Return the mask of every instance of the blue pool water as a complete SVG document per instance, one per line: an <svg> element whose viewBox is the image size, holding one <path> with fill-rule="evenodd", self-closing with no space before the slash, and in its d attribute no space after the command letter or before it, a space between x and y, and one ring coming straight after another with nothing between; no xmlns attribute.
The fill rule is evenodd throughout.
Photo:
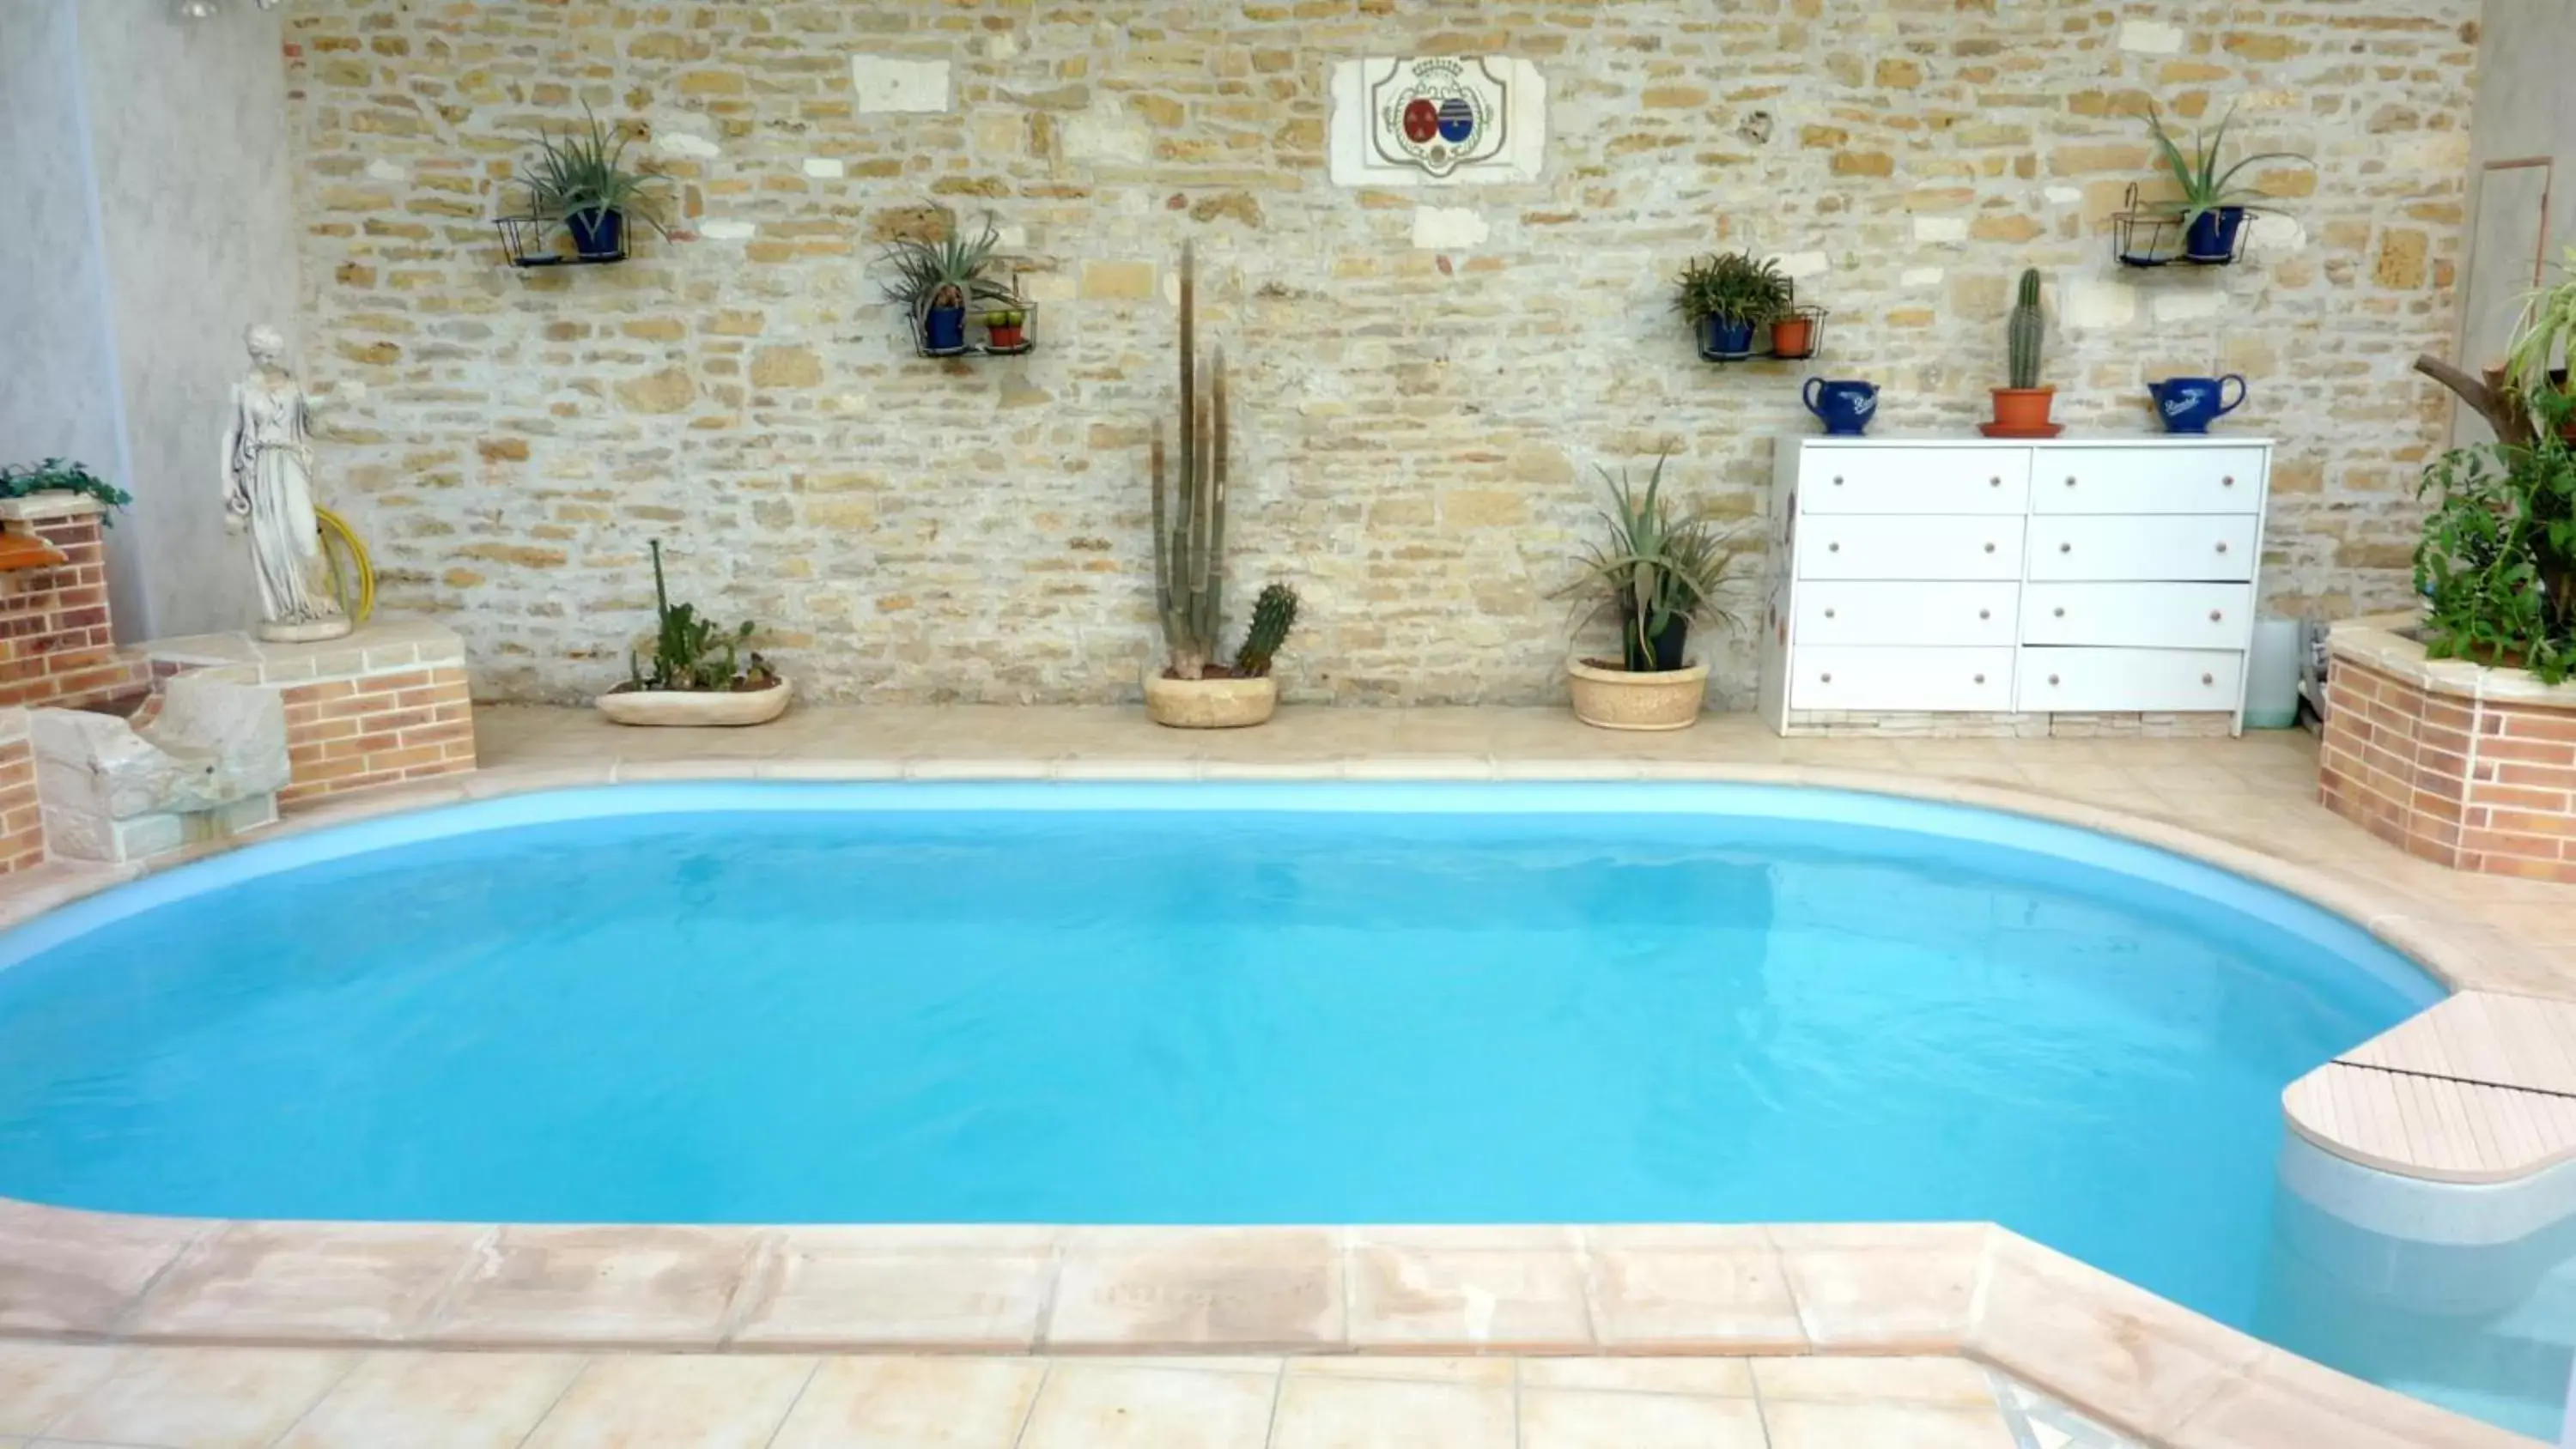
<svg viewBox="0 0 2576 1449"><path fill-rule="evenodd" d="M63 911L1 940L0 1194L97 1209L268 1218L641 1221L1337 1222L1993 1219L2232 1324L2254 1327L2271 1241L2282 1087L2439 996L2427 977L2347 923L2245 880L2118 840L2000 815L1857 795L1741 786L778 786L638 787L499 801L280 842L177 871Z"/></svg>

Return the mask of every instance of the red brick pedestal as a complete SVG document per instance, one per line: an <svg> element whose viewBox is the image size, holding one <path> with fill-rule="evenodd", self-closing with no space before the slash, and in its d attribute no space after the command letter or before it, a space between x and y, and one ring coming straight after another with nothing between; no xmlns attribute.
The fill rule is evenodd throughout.
<svg viewBox="0 0 2576 1449"><path fill-rule="evenodd" d="M2402 616L2338 625L2332 635L2320 793L2322 803L2413 855L2454 869L2576 883L2576 683L2544 687L2529 673L2426 658L2422 646L2396 631L2412 621Z"/></svg>

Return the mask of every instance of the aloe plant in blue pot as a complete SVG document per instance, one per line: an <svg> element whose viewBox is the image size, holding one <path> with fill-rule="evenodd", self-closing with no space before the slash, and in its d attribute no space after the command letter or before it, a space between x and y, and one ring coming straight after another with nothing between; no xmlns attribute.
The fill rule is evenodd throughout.
<svg viewBox="0 0 2576 1449"><path fill-rule="evenodd" d="M2269 209L2255 204L2268 196L2250 185L2238 185L2235 178L2249 166L2270 161L2313 165L2312 159L2285 152L2251 153L2222 170L2218 160L2233 113L2232 107L2205 142L2196 130L2187 155L2163 125L2160 112L2150 109L2148 120L2164 166L2180 195L2175 212L2184 229L2184 260L2205 265L2224 265L2236 260L2246 217Z"/></svg>
<svg viewBox="0 0 2576 1449"><path fill-rule="evenodd" d="M1701 357L1717 361L1738 360L1751 356L1756 330L1784 313L1791 303L1791 285L1774 261L1758 260L1742 252L1694 258L1675 282L1674 306L1694 327Z"/></svg>
<svg viewBox="0 0 2576 1449"><path fill-rule="evenodd" d="M966 352L966 322L970 307L993 302L1008 303L1016 300L1009 288L988 275L1000 236L988 217L981 234L970 239L959 235L951 225L944 236L934 238L900 237L888 245L883 259L895 270L895 279L883 286L887 299L903 304L911 318L918 351L934 357Z"/></svg>

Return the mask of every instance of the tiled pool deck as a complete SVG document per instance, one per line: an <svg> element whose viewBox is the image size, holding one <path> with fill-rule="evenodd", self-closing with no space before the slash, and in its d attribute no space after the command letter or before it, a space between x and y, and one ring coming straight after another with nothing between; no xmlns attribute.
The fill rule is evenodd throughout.
<svg viewBox="0 0 2576 1449"><path fill-rule="evenodd" d="M1854 1401L1914 1414L1890 1364L1756 1368L1746 1390L1610 1399L1563 1376L1728 1376L1736 1356L1961 1355L2010 1374L2144 1440L2193 1448L2525 1445L2529 1442L2318 1369L1999 1229L1983 1226L1412 1229L627 1228L262 1224L119 1218L0 1203L0 1334L117 1346L0 1344L0 1406L12 1400L11 1364L50 1353L140 1403L249 1396L274 1368L326 1409L354 1384L378 1404L480 1404L473 1374L557 1373L561 1398L528 1435L312 1438L301 1429L119 1439L105 1399L64 1399L61 1419L0 1433L141 1444L1136 1444L1713 1444L2058 1447L2057 1432L1963 1401L1951 1424L1811 1413L1763 1375L1878 1382ZM2406 856L2316 805L2314 744L2302 733L2176 740L1781 740L1740 716L1663 737L1601 734L1554 710L1286 711L1270 727L1217 736L1159 731L1121 709L815 709L745 732L620 731L582 710L480 711L483 771L434 785L346 797L296 812L286 830L492 794L629 780L705 778L1751 779L1872 789L2017 810L2164 844L2284 886L2364 922L2460 987L2576 999L2576 888L2453 872ZM966 1375L946 1407L1016 1421L983 1437L796 1437L807 1402L888 1373ZM559 1413L640 1414L661 1393L695 1406L770 1396L758 1433L624 1437ZM50 866L0 885L0 918L17 919L118 878ZM1210 1432L1212 1408L1152 1429L1168 1391L1262 1401L1235 1438ZM390 1345L459 1349L735 1350L693 1359L419 1354ZM916 1368L804 1355L874 1350L987 1355ZM1439 1400L1458 1416L1437 1434L1394 1431L1406 1400ZM1436 1386L1371 1376L1372 1354L1495 1356L1394 1366ZM1067 1355L1184 1354L1141 1367ZM221 1342L307 1346L266 1351L158 1346ZM1633 1357L1700 1358L1697 1368L1644 1369ZM1204 1358L1237 1352L1302 1355L1290 1363ZM1550 1406L1578 1393L1599 1418ZM1581 1367L1541 1356L1619 1356Z"/></svg>

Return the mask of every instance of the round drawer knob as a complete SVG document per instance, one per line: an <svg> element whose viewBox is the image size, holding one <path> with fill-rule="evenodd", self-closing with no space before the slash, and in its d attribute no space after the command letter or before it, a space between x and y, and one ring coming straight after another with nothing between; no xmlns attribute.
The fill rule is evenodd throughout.
<svg viewBox="0 0 2576 1449"><path fill-rule="evenodd" d="M2071 553L2072 546L2070 542L2061 542L2060 549L2061 554L2066 554Z"/></svg>
<svg viewBox="0 0 2576 1449"><path fill-rule="evenodd" d="M2065 486L2071 488L2077 486L2078 482L2077 476L2069 475L2065 481Z"/></svg>
<svg viewBox="0 0 2576 1449"><path fill-rule="evenodd" d="M2228 552L2228 545L2223 541L2216 544L2215 548L2217 553L2224 554Z"/></svg>
<svg viewBox="0 0 2576 1449"><path fill-rule="evenodd" d="M1982 608L1978 612L1978 618L1981 620L1987 620L1991 618L1991 610Z"/></svg>
<svg viewBox="0 0 2576 1449"><path fill-rule="evenodd" d="M2053 616L2059 618L2064 618L2066 611L2061 605L2053 610Z"/></svg>
<svg viewBox="0 0 2576 1449"><path fill-rule="evenodd" d="M1836 617L1837 612L1834 608L1828 607L1823 612L1825 617L1829 619Z"/></svg>
<svg viewBox="0 0 2576 1449"><path fill-rule="evenodd" d="M1843 486L1845 480L1843 476L1837 475L1832 478L1832 486Z"/></svg>
<svg viewBox="0 0 2576 1449"><path fill-rule="evenodd" d="M2060 676L2052 673L2048 678L2048 683L2053 686L2060 684Z"/></svg>
<svg viewBox="0 0 2576 1449"><path fill-rule="evenodd" d="M1820 674L1820 682L1828 684L1832 683L1833 675L1829 672Z"/></svg>
<svg viewBox="0 0 2576 1449"><path fill-rule="evenodd" d="M2226 475L2222 477L2222 487L2233 487L2236 481L2233 475Z"/></svg>
<svg viewBox="0 0 2576 1449"><path fill-rule="evenodd" d="M1982 673L1978 673L1973 676L1973 683L1981 685L1986 682L1986 675Z"/></svg>
<svg viewBox="0 0 2576 1449"><path fill-rule="evenodd" d="M1838 553L1840 547L1838 542L1828 543L1828 551Z"/></svg>
<svg viewBox="0 0 2576 1449"><path fill-rule="evenodd" d="M2003 479L1998 475L1990 478L1990 487L2000 488Z"/></svg>
<svg viewBox="0 0 2576 1449"><path fill-rule="evenodd" d="M1991 542L1987 542L1984 546L1984 553L1991 554L1996 551L1996 545Z"/></svg>
<svg viewBox="0 0 2576 1449"><path fill-rule="evenodd" d="M2221 622L2224 614L2219 610L2211 610L2208 616L2211 622Z"/></svg>
<svg viewBox="0 0 2576 1449"><path fill-rule="evenodd" d="M2214 684L2214 675L2210 673L2204 673L2201 677L2201 682L2206 686Z"/></svg>

